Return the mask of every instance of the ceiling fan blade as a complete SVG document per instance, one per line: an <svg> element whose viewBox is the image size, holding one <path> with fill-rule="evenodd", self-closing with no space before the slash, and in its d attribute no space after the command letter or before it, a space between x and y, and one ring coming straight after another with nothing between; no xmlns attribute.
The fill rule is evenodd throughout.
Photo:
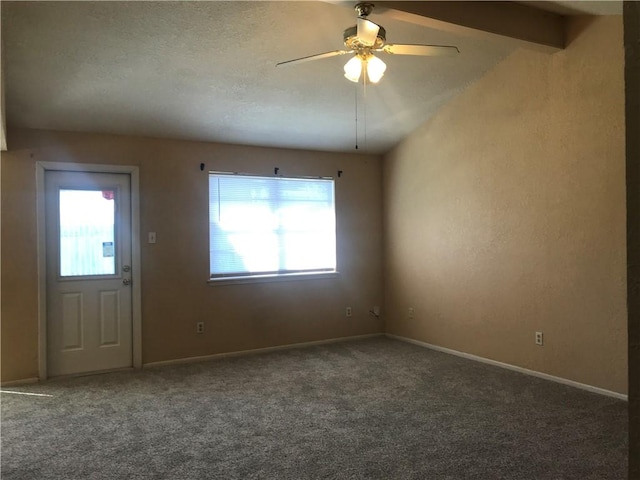
<svg viewBox="0 0 640 480"><path fill-rule="evenodd" d="M357 18L357 38L363 45L368 46L374 46L378 33L380 29L380 26L364 18Z"/></svg>
<svg viewBox="0 0 640 480"><path fill-rule="evenodd" d="M292 65L325 58L329 58L334 56L343 55L352 52L344 50L337 50L335 51L327 52L319 54L308 56L286 61L282 62L276 64L276 67L281 66L288 66Z"/></svg>
<svg viewBox="0 0 640 480"><path fill-rule="evenodd" d="M388 54L408 55L431 56L451 56L460 53L459 49L455 46L427 45L392 44L386 44L381 50Z"/></svg>

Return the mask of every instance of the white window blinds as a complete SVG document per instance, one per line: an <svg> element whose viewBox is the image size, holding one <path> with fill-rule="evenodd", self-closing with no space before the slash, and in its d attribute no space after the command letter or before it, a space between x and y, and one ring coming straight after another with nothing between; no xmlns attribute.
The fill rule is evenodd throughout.
<svg viewBox="0 0 640 480"><path fill-rule="evenodd" d="M308 272L336 271L336 239L334 193L334 181L330 179L309 179L253 176L210 173L209 182L210 270L211 278Z"/></svg>

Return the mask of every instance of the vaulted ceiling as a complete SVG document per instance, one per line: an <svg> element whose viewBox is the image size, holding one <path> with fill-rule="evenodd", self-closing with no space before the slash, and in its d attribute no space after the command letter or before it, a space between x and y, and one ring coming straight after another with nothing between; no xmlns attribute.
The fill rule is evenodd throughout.
<svg viewBox="0 0 640 480"><path fill-rule="evenodd" d="M454 57L383 56L389 68L380 84L364 87L345 80L342 68L348 57L339 56L283 68L274 65L285 60L343 48L342 31L355 23L354 2L240 2L42 2L2 1L2 55L7 127L100 132L330 151L353 151L357 141L361 152L384 153L431 116L443 104L518 48L539 48L551 54L562 46L562 15L581 13L620 14L620 2L378 2L370 19L386 27L388 43L457 45L461 53Z"/></svg>

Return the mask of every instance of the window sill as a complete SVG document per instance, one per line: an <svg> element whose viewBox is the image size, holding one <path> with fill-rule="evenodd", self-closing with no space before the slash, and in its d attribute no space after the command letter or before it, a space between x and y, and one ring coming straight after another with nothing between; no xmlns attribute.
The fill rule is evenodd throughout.
<svg viewBox="0 0 640 480"><path fill-rule="evenodd" d="M249 276L229 277L213 279L209 279L207 283L211 286L217 286L241 284L262 283L310 280L321 280L338 278L340 272L334 271L336 272L324 272L302 273L275 275L261 275Z"/></svg>

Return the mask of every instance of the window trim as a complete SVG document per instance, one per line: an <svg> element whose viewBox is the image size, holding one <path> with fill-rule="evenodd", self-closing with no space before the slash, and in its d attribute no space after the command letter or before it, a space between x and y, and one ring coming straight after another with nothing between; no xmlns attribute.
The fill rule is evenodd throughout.
<svg viewBox="0 0 640 480"><path fill-rule="evenodd" d="M209 271L209 276L206 283L211 286L219 286L228 285L290 281L307 280L317 280L334 279L339 277L337 261L338 240L337 229L337 214L335 198L336 193L335 189L337 184L335 177L331 176L316 176L270 175L264 175L253 173L220 171L216 170L209 170L207 177L209 183L212 175L244 176L268 178L277 178L299 180L330 180L333 184L333 203L336 232L335 230L336 265L334 270L328 269L303 271L263 272L253 274L249 272L245 273L214 276ZM209 238L209 247L211 244L211 238Z"/></svg>
<svg viewBox="0 0 640 480"><path fill-rule="evenodd" d="M334 279L340 277L340 271L331 271L319 272L315 271L306 273L297 273L257 275L235 276L210 278L207 282L209 286L219 286L245 284L259 283L282 282L308 280L321 280Z"/></svg>

